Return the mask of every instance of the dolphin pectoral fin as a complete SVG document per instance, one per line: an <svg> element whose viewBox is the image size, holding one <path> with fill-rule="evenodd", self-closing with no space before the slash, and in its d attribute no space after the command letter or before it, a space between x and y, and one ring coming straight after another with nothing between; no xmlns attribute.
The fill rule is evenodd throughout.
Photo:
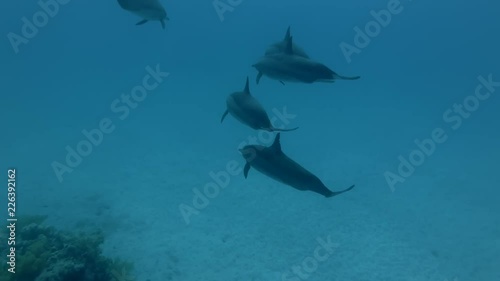
<svg viewBox="0 0 500 281"><path fill-rule="evenodd" d="M166 27L165 22L166 21L162 19L161 21L160 19L161 26L162 24L162 29L165 29Z"/></svg>
<svg viewBox="0 0 500 281"><path fill-rule="evenodd" d="M244 177L246 178L248 177L248 173L251 167L251 166L248 162L245 164L244 171Z"/></svg>
<svg viewBox="0 0 500 281"><path fill-rule="evenodd" d="M287 132L296 130L300 127L290 128L292 129L288 129L274 128L274 127L270 129L270 131L275 132Z"/></svg>
<svg viewBox="0 0 500 281"><path fill-rule="evenodd" d="M336 192L332 192L329 194L325 196L328 198L333 197L335 196L343 193L349 191L354 188L355 185L354 185L350 186L350 187L340 191Z"/></svg>
<svg viewBox="0 0 500 281"><path fill-rule="evenodd" d="M283 85L284 85L286 84L282 81L278 81Z"/></svg>
<svg viewBox="0 0 500 281"><path fill-rule="evenodd" d="M138 25L142 25L146 23L147 22L149 21L145 19L143 20L142 20L135 24Z"/></svg>
<svg viewBox="0 0 500 281"><path fill-rule="evenodd" d="M220 123L221 122L222 123L224 119L227 115L229 113L227 109L222 116Z"/></svg>
<svg viewBox="0 0 500 281"><path fill-rule="evenodd" d="M262 72L259 71L257 76L256 79L256 84L259 84L260 80L261 79L263 75Z"/></svg>

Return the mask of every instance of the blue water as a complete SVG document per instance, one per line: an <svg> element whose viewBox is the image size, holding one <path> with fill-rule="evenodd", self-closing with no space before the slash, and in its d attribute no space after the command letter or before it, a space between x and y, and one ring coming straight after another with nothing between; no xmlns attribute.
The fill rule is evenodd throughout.
<svg viewBox="0 0 500 281"><path fill-rule="evenodd" d="M499 137L500 103L498 81L487 87L484 80L500 81L500 35L499 4L489 0L467 1L369 1L220 1L232 8L219 15L212 1L162 1L170 18L164 31L158 21L135 26L141 18L120 8L116 1L72 1L60 5L56 14L21 43L12 43L13 34L22 37L23 17L33 22L33 15L43 9L35 1L2 3L1 15L0 117L3 133L0 139L1 174L14 167L18 172L17 214L47 214L49 223L61 228L102 229L106 234L104 254L134 262L136 280L252 280L459 281L500 281ZM281 134L282 151L319 177L333 191L356 184L355 190L328 199L312 192L300 192L252 170L246 180L241 170L245 163L237 148L250 142L269 146L275 136L248 128L229 115L220 125L227 95L243 89L247 75L251 80L250 90L272 117L285 109L292 116L287 127L301 127L296 131ZM252 66L271 44L281 40L290 24L294 40L313 58L345 76L361 75L361 80L311 84L281 83L265 77L255 85L256 70ZM356 26L362 30L374 20L373 12L389 8L398 10L378 31L355 53L347 57L340 47L344 43L355 47ZM132 106L122 100L151 73L147 67L163 72L154 88ZM81 131L94 132L98 128L107 130L95 145L81 147L87 156L65 159L88 138ZM198 198L207 190L212 193L203 201ZM321 248L328 239L335 247ZM7 209L6 190L1 201ZM421 149L416 143L428 143Z"/></svg>

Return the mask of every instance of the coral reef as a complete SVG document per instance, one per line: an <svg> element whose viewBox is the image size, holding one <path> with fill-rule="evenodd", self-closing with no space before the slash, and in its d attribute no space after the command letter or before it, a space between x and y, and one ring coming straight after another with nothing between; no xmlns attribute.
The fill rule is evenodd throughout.
<svg viewBox="0 0 500 281"><path fill-rule="evenodd" d="M44 225L45 217L37 216L30 217L18 218L16 233L16 272L12 274L2 267L0 274L0 281L131 281L135 279L128 277L124 280L123 276L129 276L132 269L132 265L123 261L102 256L101 246L105 239L101 232L87 233L77 233L60 231L53 227Z"/></svg>

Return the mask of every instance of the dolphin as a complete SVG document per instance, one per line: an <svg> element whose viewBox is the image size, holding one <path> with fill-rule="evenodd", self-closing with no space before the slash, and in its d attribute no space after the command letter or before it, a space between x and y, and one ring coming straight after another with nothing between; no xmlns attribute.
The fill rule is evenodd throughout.
<svg viewBox="0 0 500 281"><path fill-rule="evenodd" d="M163 29L165 29L165 21L169 20L165 9L159 1L160 0L118 0L119 5L124 9L137 15L143 19L135 25L141 25L149 21L160 21Z"/></svg>
<svg viewBox="0 0 500 281"><path fill-rule="evenodd" d="M251 167L268 176L280 182L302 191L312 191L327 197L332 197L348 191L354 188L354 185L343 190L334 192L330 190L323 184L319 178L301 166L282 152L280 141L280 135L278 132L273 143L270 147L266 147L258 145L248 145L239 150L247 162L244 168L244 177L248 178L248 173Z"/></svg>
<svg viewBox="0 0 500 281"><path fill-rule="evenodd" d="M323 64L310 59L298 56L293 53L293 37L290 37L287 43L284 53L279 53L262 57L259 61L252 66L257 69L258 73L256 80L257 85L264 74L265 75L272 79L278 80L284 85L284 81L305 83L324 82L333 83L336 79L351 80L355 80L360 78L360 76L350 77L343 76L338 74Z"/></svg>
<svg viewBox="0 0 500 281"><path fill-rule="evenodd" d="M229 112L230 114L242 123L256 130L277 131L292 131L298 129L298 127L291 129L282 129L273 127L269 118L266 112L259 102L250 93L248 76L247 78L245 88L242 92L235 92L228 96L226 100L227 108L221 119L221 124Z"/></svg>
<svg viewBox="0 0 500 281"><path fill-rule="evenodd" d="M277 54L284 53L286 48L287 42L291 37L290 29L290 25L287 30L286 34L283 40L279 42L273 44L266 50L265 55L265 56ZM295 44L292 44L292 46L293 54L301 57L308 58L310 58L302 48Z"/></svg>

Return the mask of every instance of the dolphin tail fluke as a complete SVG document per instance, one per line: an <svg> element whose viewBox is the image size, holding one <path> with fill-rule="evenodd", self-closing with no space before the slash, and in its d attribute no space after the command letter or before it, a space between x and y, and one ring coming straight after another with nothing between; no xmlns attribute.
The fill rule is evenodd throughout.
<svg viewBox="0 0 500 281"><path fill-rule="evenodd" d="M343 193L349 191L354 188L355 185L354 185L350 186L350 187L340 191L336 192L332 192L329 194L325 196L329 198Z"/></svg>
<svg viewBox="0 0 500 281"><path fill-rule="evenodd" d="M272 132L285 132L294 131L298 129L300 127L290 128L292 129L288 129L274 128L274 127L269 130Z"/></svg>
<svg viewBox="0 0 500 281"><path fill-rule="evenodd" d="M220 120L221 124L229 112L227 109L222 116L221 118L221 122Z"/></svg>
<svg viewBox="0 0 500 281"><path fill-rule="evenodd" d="M142 20L135 24L138 25L142 25L146 23L147 22L149 21L147 19L143 19L145 20Z"/></svg>

